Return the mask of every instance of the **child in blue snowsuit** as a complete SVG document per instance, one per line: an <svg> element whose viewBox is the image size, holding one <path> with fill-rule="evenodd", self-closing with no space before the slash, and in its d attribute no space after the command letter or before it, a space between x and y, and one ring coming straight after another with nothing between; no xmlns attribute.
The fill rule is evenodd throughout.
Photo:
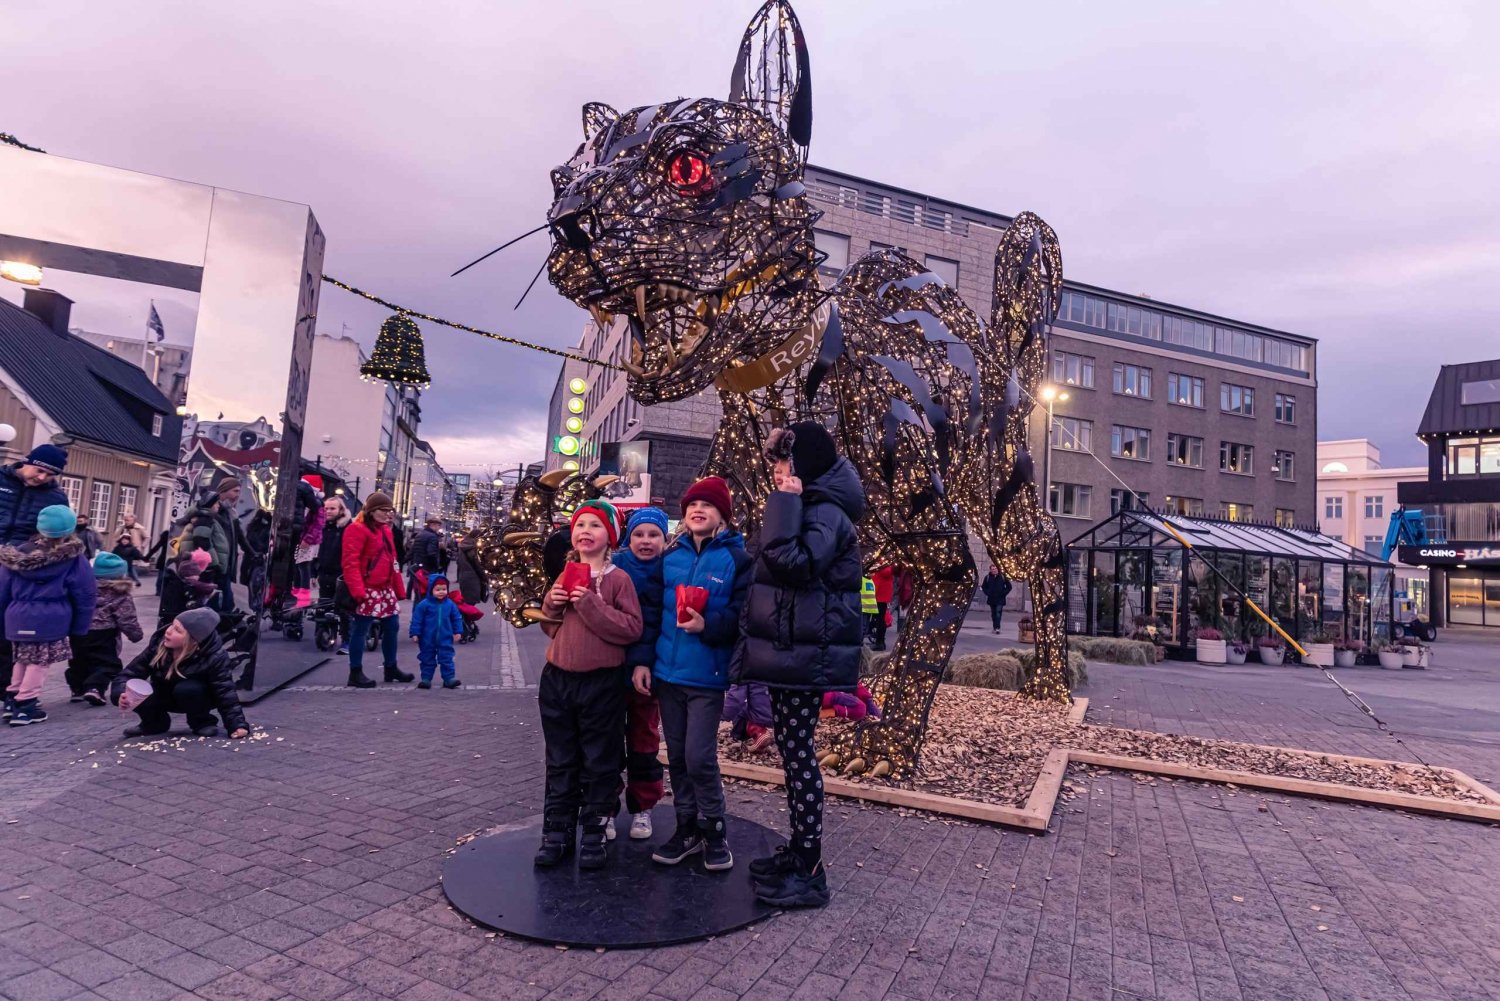
<svg viewBox="0 0 1500 1001"><path fill-rule="evenodd" d="M456 689L462 684L457 678L454 660L454 645L463 632L463 618L457 603L449 598L449 581L441 573L429 577L427 596L414 607L409 631L412 640L419 643L418 657L420 672L419 689L430 689L435 670L440 669L445 689Z"/></svg>

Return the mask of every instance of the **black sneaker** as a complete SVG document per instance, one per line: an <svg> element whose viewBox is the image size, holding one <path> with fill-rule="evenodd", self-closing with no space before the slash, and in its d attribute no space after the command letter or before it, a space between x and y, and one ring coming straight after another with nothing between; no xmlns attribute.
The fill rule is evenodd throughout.
<svg viewBox="0 0 1500 1001"><path fill-rule="evenodd" d="M417 688L423 690L429 690L433 687L431 681L427 680L423 680L418 683Z"/></svg>
<svg viewBox="0 0 1500 1001"><path fill-rule="evenodd" d="M13 727L19 727L44 722L48 719L48 713L40 707L37 700L33 699L22 702L17 702L8 723Z"/></svg>
<svg viewBox="0 0 1500 1001"><path fill-rule="evenodd" d="M207 738L216 737L218 734L218 728L216 724L206 724L202 726L192 728L192 732L195 736Z"/></svg>
<svg viewBox="0 0 1500 1001"><path fill-rule="evenodd" d="M758 882L770 882L779 881L796 867L795 857L787 845L777 846L772 856L754 859L749 864L749 869L754 880Z"/></svg>
<svg viewBox="0 0 1500 1001"><path fill-rule="evenodd" d="M580 869L600 869L608 864L608 852L604 818L596 818L584 824L578 850L578 864Z"/></svg>
<svg viewBox="0 0 1500 1001"><path fill-rule="evenodd" d="M704 843L704 869L711 871L725 871L733 868L734 860L727 844L725 821L721 818L704 818L701 827Z"/></svg>
<svg viewBox="0 0 1500 1001"><path fill-rule="evenodd" d="M79 703L84 701L85 697L82 692L75 692L70 695L69 703Z"/></svg>
<svg viewBox="0 0 1500 1001"><path fill-rule="evenodd" d="M95 706L103 706L107 704L107 700L102 691L98 689L91 689L83 693L82 699L90 705Z"/></svg>
<svg viewBox="0 0 1500 1001"><path fill-rule="evenodd" d="M653 861L665 865L676 865L693 855L703 851L704 842L697 830L696 819L679 817L676 829L671 837L651 854Z"/></svg>
<svg viewBox="0 0 1500 1001"><path fill-rule="evenodd" d="M534 866L539 867L552 867L561 863L572 855L574 850L573 830L569 829L563 830L544 830L542 843L534 857Z"/></svg>
<svg viewBox="0 0 1500 1001"><path fill-rule="evenodd" d="M800 858L789 852L793 862L793 870L774 883L758 883L755 887L756 897L762 902L775 907L822 907L828 903L831 895L827 885L825 866L820 860L811 872L806 871L805 865Z"/></svg>
<svg viewBox="0 0 1500 1001"><path fill-rule="evenodd" d="M462 682L456 678L450 681L445 681L442 683L444 689L457 689L462 686Z"/></svg>

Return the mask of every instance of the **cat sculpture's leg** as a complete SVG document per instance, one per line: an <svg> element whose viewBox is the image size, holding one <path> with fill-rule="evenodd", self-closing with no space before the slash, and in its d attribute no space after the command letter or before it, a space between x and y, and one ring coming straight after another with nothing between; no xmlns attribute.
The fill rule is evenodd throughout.
<svg viewBox="0 0 1500 1001"><path fill-rule="evenodd" d="M853 774L868 773L874 777L909 778L916 769L930 710L976 586L975 568L964 534L947 533L910 543L921 558L907 561L915 576L912 605L885 666L871 686L881 709L880 720L866 719L836 740L822 760L825 765Z"/></svg>

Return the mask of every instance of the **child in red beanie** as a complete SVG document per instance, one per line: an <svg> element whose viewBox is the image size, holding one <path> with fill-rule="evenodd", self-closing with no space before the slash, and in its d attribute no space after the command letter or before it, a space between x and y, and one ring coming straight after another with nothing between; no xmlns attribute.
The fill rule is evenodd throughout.
<svg viewBox="0 0 1500 1001"><path fill-rule="evenodd" d="M744 548L743 537L733 526L733 503L727 484L720 477L707 477L692 484L682 498L684 533L663 557L663 615L653 668L636 667L634 682L638 691L658 697L677 822L673 836L652 854L655 862L672 866L701 851L706 870L728 870L734 863L725 835L725 803L718 761L718 727L729 682L728 665L738 636L740 611L750 579L751 560Z"/></svg>
<svg viewBox="0 0 1500 1001"><path fill-rule="evenodd" d="M546 758L543 841L534 861L537 866L553 866L571 855L582 808L583 836L578 848L580 868L599 868L607 864L606 825L618 809L617 787L623 764L626 695L619 679L627 647L641 636L643 622L639 602L629 575L610 564L609 552L618 542L619 523L614 507L601 499L581 503L571 518L572 554L543 602L543 612L554 621L541 624L551 640L538 692Z"/></svg>

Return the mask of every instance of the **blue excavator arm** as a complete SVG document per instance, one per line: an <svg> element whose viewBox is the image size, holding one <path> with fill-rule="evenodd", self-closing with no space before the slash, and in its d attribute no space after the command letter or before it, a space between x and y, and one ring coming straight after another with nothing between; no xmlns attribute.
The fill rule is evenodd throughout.
<svg viewBox="0 0 1500 1001"><path fill-rule="evenodd" d="M1425 516L1421 510L1408 510L1403 506L1392 512L1381 554L1383 560L1389 561L1392 554L1399 545L1425 545L1429 542Z"/></svg>

